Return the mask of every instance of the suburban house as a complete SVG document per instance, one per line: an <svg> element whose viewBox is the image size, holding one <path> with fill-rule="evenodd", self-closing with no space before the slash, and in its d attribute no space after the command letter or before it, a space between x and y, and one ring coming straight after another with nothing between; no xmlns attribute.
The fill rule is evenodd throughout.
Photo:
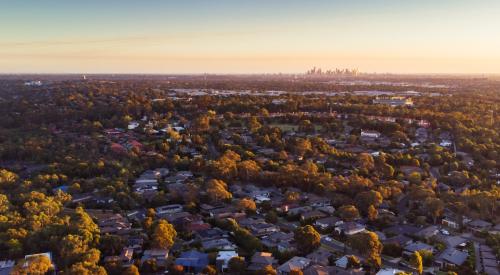
<svg viewBox="0 0 500 275"><path fill-rule="evenodd" d="M261 239L262 244L267 247L270 248L277 248L280 252L293 250L296 248L290 244L293 242L294 234L292 233L286 233L279 231L278 231L262 238Z"/></svg>
<svg viewBox="0 0 500 275"><path fill-rule="evenodd" d="M403 250L403 254L408 256L414 253L414 252L423 250L427 250L434 253L435 250L433 246L417 241L418 242L413 242L405 246Z"/></svg>
<svg viewBox="0 0 500 275"><path fill-rule="evenodd" d="M300 217L301 220L304 221L310 220L314 220L326 217L327 216L326 214L322 212L317 210L313 210L313 211L306 212L301 214Z"/></svg>
<svg viewBox="0 0 500 275"><path fill-rule="evenodd" d="M386 239L386 240L383 241L384 244L390 244L388 243L397 244L401 247L404 247L412 242L412 239L404 235L401 234L394 236Z"/></svg>
<svg viewBox="0 0 500 275"><path fill-rule="evenodd" d="M367 130L362 130L360 136L363 139L376 139L380 137L381 135L381 133L377 131Z"/></svg>
<svg viewBox="0 0 500 275"><path fill-rule="evenodd" d="M262 223L258 223L250 225L249 228L253 235L258 237L266 235L279 231L279 230L275 225L268 223L264 222Z"/></svg>
<svg viewBox="0 0 500 275"><path fill-rule="evenodd" d="M386 97L388 96L381 97L377 96L374 100L373 98L373 104L377 104L388 105L393 107L398 106L413 106L413 102L411 98L409 98L401 96L394 96Z"/></svg>
<svg viewBox="0 0 500 275"><path fill-rule="evenodd" d="M141 263L143 263L148 260L152 259L156 260L156 264L159 266L166 266L169 253L169 251L165 249L152 249L148 250L145 250L141 259Z"/></svg>
<svg viewBox="0 0 500 275"><path fill-rule="evenodd" d="M286 275L290 274L291 271L296 270L302 271L306 268L312 263L309 259L302 257L295 256L277 268L277 273L280 275Z"/></svg>
<svg viewBox="0 0 500 275"><path fill-rule="evenodd" d="M306 258L310 259L312 263L321 265L328 266L330 262L330 258L334 255L331 252L323 248L319 248L306 256Z"/></svg>
<svg viewBox="0 0 500 275"><path fill-rule="evenodd" d="M200 251L192 250L181 253L179 257L175 260L175 264L178 265L183 266L185 271L188 272L201 272L209 263L209 259L208 254L199 252Z"/></svg>
<svg viewBox="0 0 500 275"><path fill-rule="evenodd" d="M24 268L28 267L30 264L30 260L32 260L34 258L43 256L48 258L50 262L51 266L52 273L55 274L56 272L56 268L53 261L52 253L50 252L46 252L44 253L40 253L27 255L26 254L24 259L25 261L23 265Z"/></svg>
<svg viewBox="0 0 500 275"><path fill-rule="evenodd" d="M346 222L340 224L335 227L335 232L338 234L353 235L365 231L365 226L361 224L354 222Z"/></svg>
<svg viewBox="0 0 500 275"><path fill-rule="evenodd" d="M462 265L466 260L468 256L468 253L463 251L458 250L454 248L447 248L433 261L442 268L458 266Z"/></svg>
<svg viewBox="0 0 500 275"><path fill-rule="evenodd" d="M162 218L169 214L178 213L183 211L183 209L182 205L178 204L173 204L171 205L167 205L159 207L156 208L156 215L161 218Z"/></svg>
<svg viewBox="0 0 500 275"><path fill-rule="evenodd" d="M278 262L272 255L272 253L268 252L257 252L252 256L250 264L247 269L250 271L256 271L261 270L265 267L269 265L275 268Z"/></svg>
<svg viewBox="0 0 500 275"><path fill-rule="evenodd" d="M235 252L237 251L232 250L230 251L219 251L216 258L216 266L218 271L224 272L228 271L228 264L230 260L234 257L238 257L238 253Z"/></svg>
<svg viewBox="0 0 500 275"><path fill-rule="evenodd" d="M330 228L334 228L334 227L339 225L344 222L340 219L340 218L332 216L333 217L328 217L319 219L315 221L314 225L320 229L324 230Z"/></svg>
<svg viewBox="0 0 500 275"><path fill-rule="evenodd" d="M474 220L468 223L467 226L472 232L478 232L488 231L492 226L492 224L488 222L483 220L477 219L478 220Z"/></svg>

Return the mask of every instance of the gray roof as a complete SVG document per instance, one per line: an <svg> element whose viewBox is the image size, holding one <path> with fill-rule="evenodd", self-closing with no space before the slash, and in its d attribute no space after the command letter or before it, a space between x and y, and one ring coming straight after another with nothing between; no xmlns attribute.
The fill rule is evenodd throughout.
<svg viewBox="0 0 500 275"><path fill-rule="evenodd" d="M302 270L308 266L309 266L310 262L312 262L308 259L303 257L294 256L293 258L286 262L282 265L278 267L278 271L283 272L290 272L290 271L295 269Z"/></svg>
<svg viewBox="0 0 500 275"><path fill-rule="evenodd" d="M423 250L428 250L433 251L434 247L425 243L419 242L413 242L415 243L411 243L404 247L405 252L406 251L413 252Z"/></svg>
<svg viewBox="0 0 500 275"><path fill-rule="evenodd" d="M467 258L468 257L468 253L466 252L460 251L453 248L448 248L441 253L437 259L438 260L443 260L458 266L463 264Z"/></svg>
<svg viewBox="0 0 500 275"><path fill-rule="evenodd" d="M492 226L492 224L486 221L478 219L478 220L471 221L468 225L473 227L482 228L486 228Z"/></svg>

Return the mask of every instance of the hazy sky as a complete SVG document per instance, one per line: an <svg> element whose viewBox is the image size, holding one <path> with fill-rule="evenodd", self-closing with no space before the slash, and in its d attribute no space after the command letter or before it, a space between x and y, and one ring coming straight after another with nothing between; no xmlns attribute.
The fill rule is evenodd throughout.
<svg viewBox="0 0 500 275"><path fill-rule="evenodd" d="M358 68L364 72L437 73L500 73L500 0L413 0L365 0L326 1L303 0L226 0L181 0L175 1L161 0L85 0L0 0L0 72L7 73L92 73L203 73L303 72L314 66L329 68L343 67Z"/></svg>

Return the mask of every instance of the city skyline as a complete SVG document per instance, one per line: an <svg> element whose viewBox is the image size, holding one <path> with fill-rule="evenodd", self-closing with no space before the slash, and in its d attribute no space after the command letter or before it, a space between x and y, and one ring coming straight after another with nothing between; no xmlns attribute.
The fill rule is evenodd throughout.
<svg viewBox="0 0 500 275"><path fill-rule="evenodd" d="M255 1L247 2L225 1L184 1L180 3L169 1L149 1L145 4L134 1L79 2L55 1L24 1L12 2L2 1L0 15L0 30L3 36L0 42L0 73L263 73L301 73L314 66L325 68L358 68L361 72L394 73L500 73L500 36L496 35L500 26L496 12L500 6L498 1L387 1L352 1L346 4L339 1Z"/></svg>

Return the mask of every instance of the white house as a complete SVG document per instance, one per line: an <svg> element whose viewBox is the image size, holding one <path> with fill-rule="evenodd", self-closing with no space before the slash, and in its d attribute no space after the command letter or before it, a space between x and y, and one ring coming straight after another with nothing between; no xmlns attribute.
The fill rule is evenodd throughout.
<svg viewBox="0 0 500 275"><path fill-rule="evenodd" d="M232 258L237 257L238 257L238 254L233 250L231 251L219 251L217 255L216 262L216 266L218 270L222 272L226 272L227 271L229 262Z"/></svg>

